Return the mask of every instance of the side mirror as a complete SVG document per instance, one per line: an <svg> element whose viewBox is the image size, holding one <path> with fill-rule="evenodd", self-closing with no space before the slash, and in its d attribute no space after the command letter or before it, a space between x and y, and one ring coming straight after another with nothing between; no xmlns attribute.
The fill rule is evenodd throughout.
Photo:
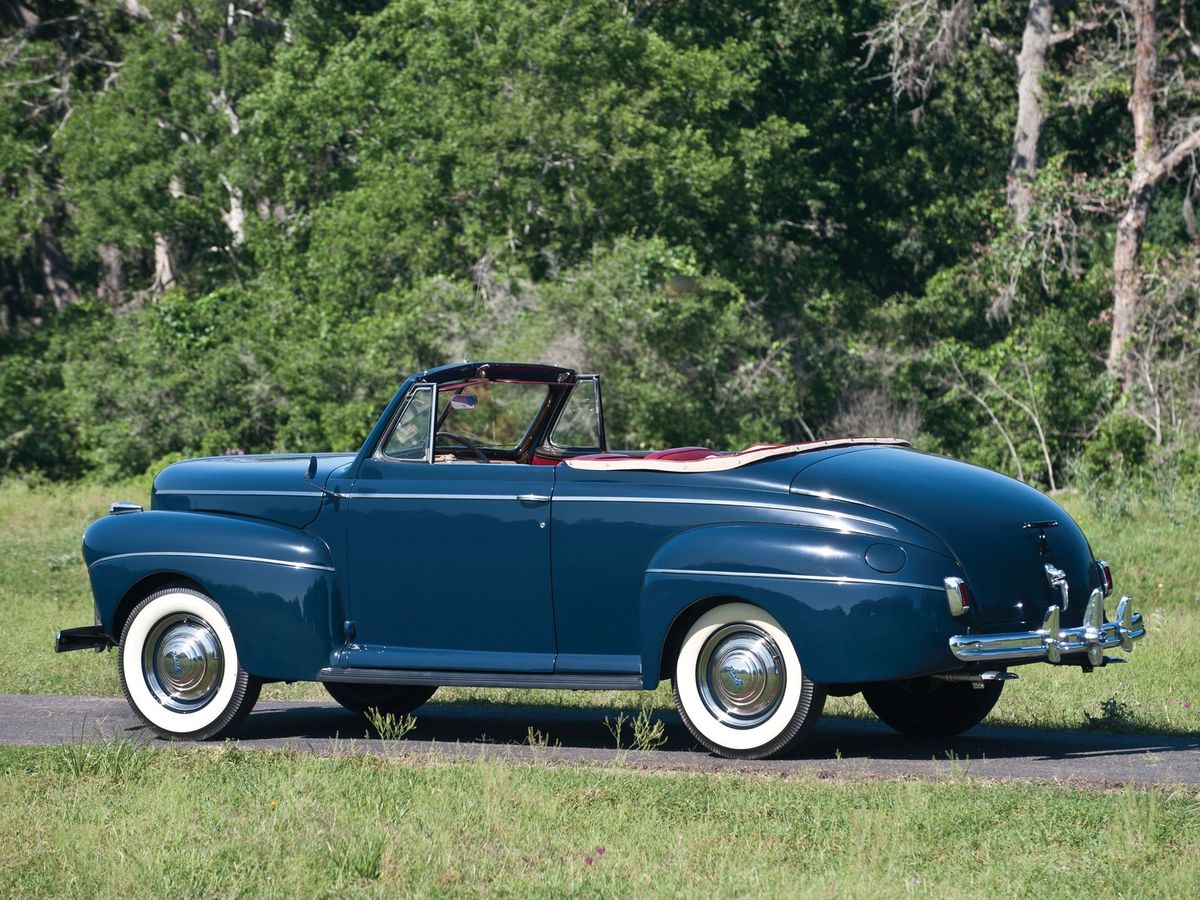
<svg viewBox="0 0 1200 900"><path fill-rule="evenodd" d="M316 455L312 455L310 459L307 470L306 479L308 481L312 481L316 476L318 468L318 459Z"/></svg>

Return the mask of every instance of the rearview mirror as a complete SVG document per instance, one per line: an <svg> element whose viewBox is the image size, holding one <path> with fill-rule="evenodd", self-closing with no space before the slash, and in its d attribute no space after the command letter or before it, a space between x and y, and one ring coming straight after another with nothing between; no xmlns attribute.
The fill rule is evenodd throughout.
<svg viewBox="0 0 1200 900"><path fill-rule="evenodd" d="M476 409L478 398L471 395L456 394L451 396L450 401L450 409L461 410Z"/></svg>

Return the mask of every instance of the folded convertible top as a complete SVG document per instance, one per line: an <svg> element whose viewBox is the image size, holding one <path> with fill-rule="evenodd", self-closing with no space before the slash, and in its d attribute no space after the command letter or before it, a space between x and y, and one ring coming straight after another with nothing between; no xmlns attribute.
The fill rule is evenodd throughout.
<svg viewBox="0 0 1200 900"><path fill-rule="evenodd" d="M703 448L680 448L676 450L660 451L639 457L617 453L599 454L565 459L566 466L587 470L684 472L688 473L726 471L772 458L799 453L832 448L863 445L909 446L909 442L893 438L864 437L835 439L780 445L759 444L737 452L724 453Z"/></svg>

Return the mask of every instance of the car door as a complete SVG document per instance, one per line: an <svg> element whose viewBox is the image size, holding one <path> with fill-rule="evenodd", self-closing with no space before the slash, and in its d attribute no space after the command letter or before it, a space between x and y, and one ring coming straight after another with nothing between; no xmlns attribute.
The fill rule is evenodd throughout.
<svg viewBox="0 0 1200 900"><path fill-rule="evenodd" d="M413 452L404 449L402 436L391 455L378 455L363 462L349 499L349 607L355 638L345 657L351 666L471 671L552 672L556 649L550 578L549 520L554 468L516 464L487 464L464 460L435 462L427 446L416 452L433 399L433 387L416 389L400 418L397 434L412 433Z"/></svg>

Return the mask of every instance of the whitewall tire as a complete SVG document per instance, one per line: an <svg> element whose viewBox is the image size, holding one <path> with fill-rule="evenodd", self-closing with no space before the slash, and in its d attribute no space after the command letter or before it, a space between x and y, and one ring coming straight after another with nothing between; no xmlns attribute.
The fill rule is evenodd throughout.
<svg viewBox="0 0 1200 900"><path fill-rule="evenodd" d="M757 606L730 601L701 614L685 634L674 666L673 689L678 710L693 736L711 750L725 757L755 759L783 755L806 737L822 712L826 693L806 676L790 638L775 619Z"/></svg>
<svg viewBox="0 0 1200 900"><path fill-rule="evenodd" d="M169 739L206 740L222 736L241 722L256 702L261 684L241 668L232 633L217 603L201 592L186 586L169 586L148 596L135 607L126 621L119 642L118 665L121 684L129 704L146 725L158 735Z"/></svg>

